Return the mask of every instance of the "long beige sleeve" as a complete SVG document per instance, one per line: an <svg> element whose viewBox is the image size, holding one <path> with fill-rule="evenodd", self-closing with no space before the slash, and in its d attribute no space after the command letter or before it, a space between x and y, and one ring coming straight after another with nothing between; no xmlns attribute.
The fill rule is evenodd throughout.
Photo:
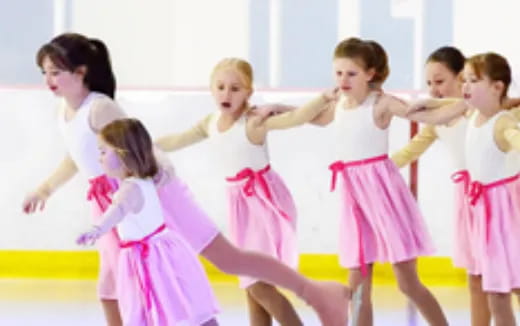
<svg viewBox="0 0 520 326"><path fill-rule="evenodd" d="M510 108L509 111L516 119L520 121L520 106L517 106Z"/></svg>
<svg viewBox="0 0 520 326"><path fill-rule="evenodd" d="M414 136L410 142L404 147L392 155L391 159L393 160L396 165L400 168L418 159L435 141L437 137L434 126L428 125L420 130L420 132Z"/></svg>
<svg viewBox="0 0 520 326"><path fill-rule="evenodd" d="M52 174L37 188L37 192L42 194L47 197L51 195L55 191L69 180L75 175L77 171L77 167L71 157L68 154L62 161Z"/></svg>
<svg viewBox="0 0 520 326"><path fill-rule="evenodd" d="M431 99L419 101L412 105L411 110L406 116L408 119L433 125L439 125L446 124L453 120L466 114L469 108L463 99L453 99L447 98L445 99Z"/></svg>
<svg viewBox="0 0 520 326"><path fill-rule="evenodd" d="M310 122L322 112L328 108L332 103L320 95L302 106L294 110L270 117L265 119L263 123L267 130L284 129L294 127Z"/></svg>
<svg viewBox="0 0 520 326"><path fill-rule="evenodd" d="M213 115L211 114L204 119L198 123L190 129L186 131L179 133L170 134L159 138L155 141L156 146L164 151L168 152L177 150L182 148L199 142L208 137L208 132L209 124Z"/></svg>
<svg viewBox="0 0 520 326"><path fill-rule="evenodd" d="M512 148L513 149L517 151L520 151L520 130L516 128L511 128L504 131L504 136L506 140Z"/></svg>

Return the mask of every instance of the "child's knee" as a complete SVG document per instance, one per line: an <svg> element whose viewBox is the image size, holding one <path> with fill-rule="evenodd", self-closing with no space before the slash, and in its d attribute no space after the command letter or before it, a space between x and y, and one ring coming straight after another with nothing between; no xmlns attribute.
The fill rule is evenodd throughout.
<svg viewBox="0 0 520 326"><path fill-rule="evenodd" d="M506 309L510 309L512 306L511 301L511 297L510 293L487 293L488 297L489 306L491 310L491 311L495 312L500 311Z"/></svg>
<svg viewBox="0 0 520 326"><path fill-rule="evenodd" d="M399 290L404 294L408 296L412 295L416 292L420 290L423 286L418 279L412 278L410 279L402 279L398 281Z"/></svg>
<svg viewBox="0 0 520 326"><path fill-rule="evenodd" d="M272 298L274 293L277 291L275 287L269 284L268 284L261 282L257 282L247 288L248 293L256 300L259 301L264 300L270 298Z"/></svg>

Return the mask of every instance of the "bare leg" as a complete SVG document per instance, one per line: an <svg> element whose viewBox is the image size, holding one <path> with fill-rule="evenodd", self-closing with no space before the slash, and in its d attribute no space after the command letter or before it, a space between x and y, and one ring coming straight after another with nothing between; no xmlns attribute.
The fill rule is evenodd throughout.
<svg viewBox="0 0 520 326"><path fill-rule="evenodd" d="M468 283L470 294L470 300L471 304L470 308L471 314L471 326L490 326L491 322L491 313L489 305L488 300L487 294L483 291L482 286L482 280L481 276L473 275L468 275Z"/></svg>
<svg viewBox="0 0 520 326"><path fill-rule="evenodd" d="M513 312L510 293L487 293L489 305L494 322L495 326L512 326L516 325L515 318Z"/></svg>
<svg viewBox="0 0 520 326"><path fill-rule="evenodd" d="M248 290L246 292L248 303L250 323L251 326L272 326L272 319L270 315L251 295Z"/></svg>
<svg viewBox="0 0 520 326"><path fill-rule="evenodd" d="M261 305L274 319L278 321L281 326L301 326L303 325L294 308L290 302L272 285L262 282L257 282L246 289L254 300Z"/></svg>
<svg viewBox="0 0 520 326"><path fill-rule="evenodd" d="M350 301L351 293L347 287L335 282L317 282L309 279L271 257L259 253L241 250L231 244L220 234L200 253L224 273L247 276L262 280L267 283L286 288L297 295L313 307L323 324L327 326L345 326L348 319L348 306Z"/></svg>
<svg viewBox="0 0 520 326"><path fill-rule="evenodd" d="M119 309L117 300L112 300L102 299L101 301L104 312L105 317L108 326L123 326L122 322Z"/></svg>
<svg viewBox="0 0 520 326"><path fill-rule="evenodd" d="M398 263L393 265L394 273L395 273L400 290L412 301L429 324L433 326L444 326L449 325L438 302L432 294L421 282L418 277L416 265L416 259L410 261Z"/></svg>
<svg viewBox="0 0 520 326"><path fill-rule="evenodd" d="M360 269L349 269L349 284L352 290L353 291L357 291L359 286L363 287L362 292L361 305L359 309L357 325L352 326L373 326L373 310L371 298L372 286L372 278L373 264L367 266L368 274L363 276Z"/></svg>

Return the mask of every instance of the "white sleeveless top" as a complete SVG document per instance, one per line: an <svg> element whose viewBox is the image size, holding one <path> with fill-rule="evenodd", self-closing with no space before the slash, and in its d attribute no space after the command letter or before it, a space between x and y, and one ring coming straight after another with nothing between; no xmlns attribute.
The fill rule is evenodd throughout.
<svg viewBox="0 0 520 326"><path fill-rule="evenodd" d="M497 120L504 114L510 114L505 111L497 113L480 127L475 127L475 121L479 111L475 111L472 115L468 123L466 138L466 163L472 180L479 181L483 183L489 183L509 177L515 174L506 169L506 165L507 153L501 151L496 144L494 137L494 128Z"/></svg>
<svg viewBox="0 0 520 326"><path fill-rule="evenodd" d="M208 134L215 150L215 155L218 160L222 170L226 177L230 177L234 176L244 168L250 168L256 171L261 169L269 164L269 157L268 153L267 138L263 145L256 145L251 143L248 138L246 132L246 119L245 114L235 122L231 128L223 132L218 131L217 121L221 115L220 110L214 114L210 121L208 129Z"/></svg>
<svg viewBox="0 0 520 326"><path fill-rule="evenodd" d="M104 173L99 160L100 155L98 148L97 135L91 128L89 121L90 113L93 101L98 98L107 96L101 93L91 92L84 100L74 116L70 121L66 121L65 112L65 107L62 108L59 117L59 127L63 137L67 149L72 159L78 168L79 172L88 178L95 177Z"/></svg>
<svg viewBox="0 0 520 326"><path fill-rule="evenodd" d="M455 167L457 171L461 170L466 169L465 156L465 148L466 134L468 122L466 118L460 118L454 125L450 126L436 126L435 131L437 135L439 140L446 146L449 152Z"/></svg>
<svg viewBox="0 0 520 326"><path fill-rule="evenodd" d="M127 182L131 182L139 186L143 199L143 208L137 213L130 213L116 226L118 234L121 240L126 241L139 240L149 235L159 228L160 226L164 224L164 218L163 213L155 185L152 179L129 178L124 181Z"/></svg>
<svg viewBox="0 0 520 326"><path fill-rule="evenodd" d="M383 155L388 153L388 128L383 130L376 126L374 120L374 105L377 98L377 93L370 93L367 97L357 108L345 109L344 106L345 97L341 98L338 102L335 109L334 124L336 132L336 159L346 162L360 160Z"/></svg>

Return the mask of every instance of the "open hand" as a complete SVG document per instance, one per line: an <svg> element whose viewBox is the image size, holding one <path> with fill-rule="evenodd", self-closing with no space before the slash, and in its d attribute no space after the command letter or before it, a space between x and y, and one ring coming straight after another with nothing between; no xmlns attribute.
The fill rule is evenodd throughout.
<svg viewBox="0 0 520 326"><path fill-rule="evenodd" d="M93 245L96 241L101 235L101 231L99 227L95 226L89 231L84 233L83 233L77 238L76 243L80 245Z"/></svg>
<svg viewBox="0 0 520 326"><path fill-rule="evenodd" d="M37 210L41 211L45 208L45 204L48 197L49 196L41 191L35 191L33 192L28 194L25 198L22 204L22 208L23 210L26 214L30 214L36 211Z"/></svg>

